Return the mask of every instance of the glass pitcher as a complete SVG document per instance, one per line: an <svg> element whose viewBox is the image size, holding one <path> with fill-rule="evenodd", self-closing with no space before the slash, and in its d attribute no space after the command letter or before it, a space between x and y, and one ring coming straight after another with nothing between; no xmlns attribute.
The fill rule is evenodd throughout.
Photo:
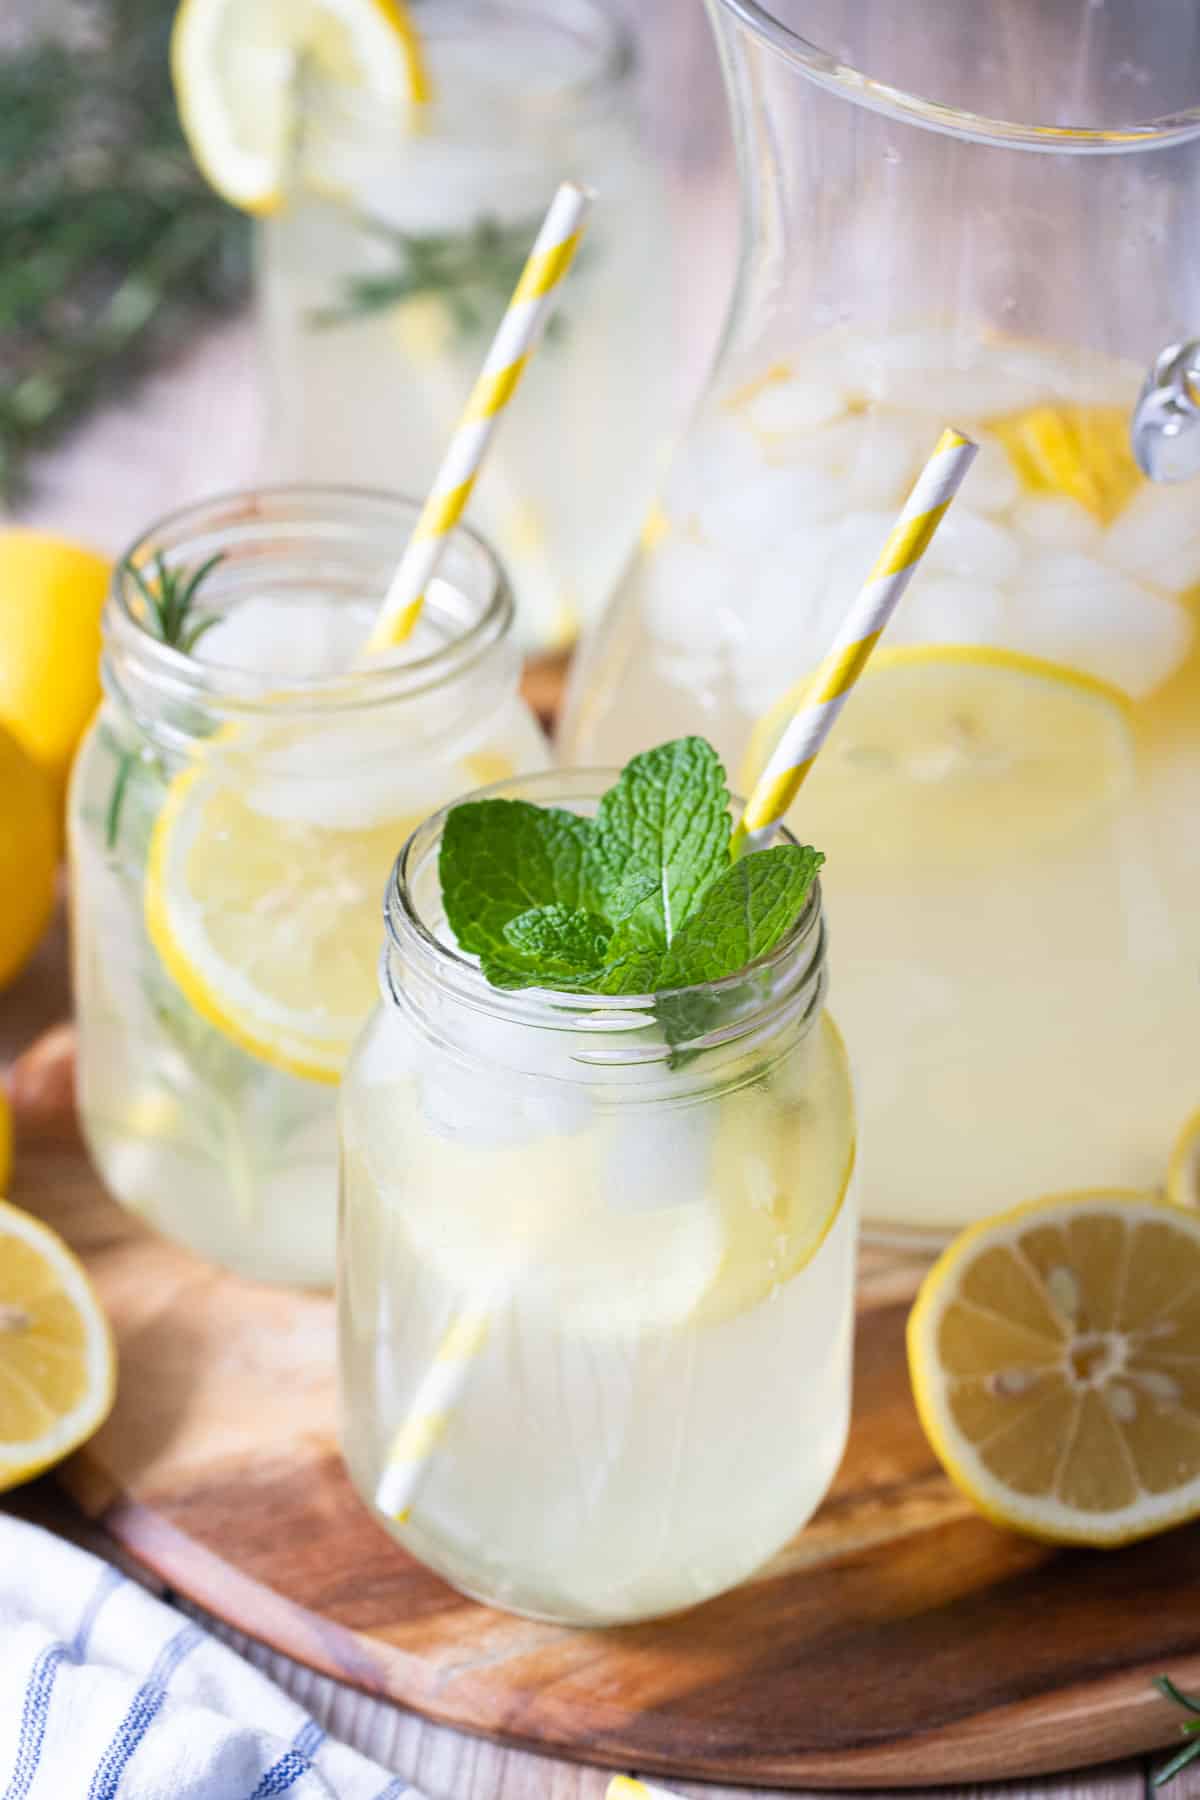
<svg viewBox="0 0 1200 1800"><path fill-rule="evenodd" d="M827 900L841 966L839 1011L861 1079L865 1215L888 1230L944 1229L1040 1193L1098 1184L1158 1185L1179 1127L1200 1097L1200 486L1149 481L1134 456L1157 474L1169 439L1180 476L1197 396L1177 347L1200 320L1200 266L1192 223L1200 193L1200 12L1161 0L1018 0L974 6L931 0L920 11L834 0L709 0L733 107L743 183L744 253L711 385L644 532L642 547L577 673L564 735L571 758L613 763L675 731L704 730L749 790L943 425L954 424L981 440L980 456L790 817L794 828L828 852Z"/></svg>

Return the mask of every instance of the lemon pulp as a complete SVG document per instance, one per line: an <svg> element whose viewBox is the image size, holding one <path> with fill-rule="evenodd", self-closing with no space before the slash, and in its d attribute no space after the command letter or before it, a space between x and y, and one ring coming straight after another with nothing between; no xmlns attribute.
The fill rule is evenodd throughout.
<svg viewBox="0 0 1200 1800"><path fill-rule="evenodd" d="M82 1268L61 1240L44 1223L0 1200L0 1490L32 1477L74 1448L95 1430L111 1406L115 1380L115 1360L106 1321Z"/></svg>
<svg viewBox="0 0 1200 1800"><path fill-rule="evenodd" d="M969 1229L945 1252L926 1278L908 1324L909 1360L917 1406L928 1437L951 1477L984 1512L1005 1525L1053 1540L1105 1546L1130 1541L1200 1513L1200 1217L1150 1196L1098 1190L1035 1202Z"/></svg>

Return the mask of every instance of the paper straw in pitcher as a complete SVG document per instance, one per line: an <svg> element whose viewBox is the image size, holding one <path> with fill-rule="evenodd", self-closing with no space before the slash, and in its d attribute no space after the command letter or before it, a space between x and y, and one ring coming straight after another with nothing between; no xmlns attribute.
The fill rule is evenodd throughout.
<svg viewBox="0 0 1200 1800"><path fill-rule="evenodd" d="M498 423L533 352L576 252L592 201L592 193L574 182L563 182L557 190L434 481L433 485L364 649L367 655L395 647L407 638L421 613L426 587L437 569L448 535L463 514Z"/></svg>
<svg viewBox="0 0 1200 1800"><path fill-rule="evenodd" d="M945 429L829 651L806 684L800 703L756 784L732 836L734 856L766 845L782 822L974 458L979 447L958 431Z"/></svg>

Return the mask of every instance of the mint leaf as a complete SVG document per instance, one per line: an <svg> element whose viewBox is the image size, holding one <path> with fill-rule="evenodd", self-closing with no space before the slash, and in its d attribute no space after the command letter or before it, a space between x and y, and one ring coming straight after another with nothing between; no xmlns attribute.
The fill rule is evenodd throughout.
<svg viewBox="0 0 1200 1800"><path fill-rule="evenodd" d="M481 965L486 978L495 986L511 989L532 986L554 988L591 986L602 970L611 933L607 922L592 914L555 903L525 911L506 923L503 934L508 948L484 954Z"/></svg>
<svg viewBox="0 0 1200 1800"><path fill-rule="evenodd" d="M462 950L482 956L491 953L504 960L512 959L512 949L504 928L521 914L556 903L568 910L595 911L588 870L594 835L593 822L563 809L541 807L521 800L484 800L453 807L447 818L440 851L439 872L447 920Z"/></svg>
<svg viewBox="0 0 1200 1800"><path fill-rule="evenodd" d="M653 994L659 985L659 974L664 954L656 949L639 948L636 944L618 941L619 934L615 934L610 942L606 966L598 975L593 991L609 995L630 994Z"/></svg>
<svg viewBox="0 0 1200 1800"><path fill-rule="evenodd" d="M591 884L601 909L612 919L615 905L626 909L624 944L661 952L669 947L711 883L729 863L729 798L721 763L712 747L702 738L686 736L634 758L599 804L589 862ZM646 896L631 906L640 891Z"/></svg>
<svg viewBox="0 0 1200 1800"><path fill-rule="evenodd" d="M743 856L711 885L698 908L679 930L658 972L661 990L692 986L734 975L776 947L796 921L825 857L810 847L782 845Z"/></svg>
<svg viewBox="0 0 1200 1800"><path fill-rule="evenodd" d="M505 926L504 935L513 949L523 956L546 962L564 963L577 970L597 970L603 964L612 932L606 921L586 911L570 909L558 902L519 914Z"/></svg>

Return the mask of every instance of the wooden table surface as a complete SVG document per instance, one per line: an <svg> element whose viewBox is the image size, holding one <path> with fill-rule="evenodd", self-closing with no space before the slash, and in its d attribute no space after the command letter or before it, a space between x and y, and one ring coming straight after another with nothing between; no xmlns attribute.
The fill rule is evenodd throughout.
<svg viewBox="0 0 1200 1800"><path fill-rule="evenodd" d="M255 468L258 414L252 328L241 322L216 334L175 368L150 383L129 406L103 414L50 459L27 518L113 549L120 547L148 520L183 496L239 485ZM601 1800L609 1773L496 1745L441 1726L316 1674L196 1612L205 1624L278 1682L330 1731L423 1790L430 1800ZM60 920L30 967L0 998L0 1072L41 1031L70 1015L64 929ZM1042 1781L942 1790L1007 1800L1150 1800L1149 1767L1130 1762ZM49 1477L0 1500L0 1506L82 1543L98 1555L120 1561L116 1547L77 1514ZM676 1783L677 1792L718 1800L749 1800L768 1791ZM1200 1800L1199 1765L1166 1790L1171 1800Z"/></svg>
<svg viewBox="0 0 1200 1800"><path fill-rule="evenodd" d="M274 1679L330 1731L423 1790L430 1800L601 1800L610 1772L499 1746L426 1721L416 1715L343 1686L273 1652L189 1607L188 1611ZM60 918L29 969L0 998L0 1072L44 1029L65 1018L69 1008L64 926ZM1149 1769L1136 1762L1042 1780L947 1791L1015 1800L1150 1800ZM0 1500L0 1507L68 1537L110 1561L124 1561L113 1543L81 1517L48 1476ZM720 1800L753 1800L769 1791L675 1783L677 1792ZM1184 1774L1168 1792L1172 1800L1200 1800L1199 1767Z"/></svg>
<svg viewBox="0 0 1200 1800"><path fill-rule="evenodd" d="M113 549L176 497L236 484L254 469L257 412L253 379L253 338L247 324L223 330L179 366L144 389L135 404L100 417L51 460L30 517ZM492 1744L441 1726L319 1676L211 1620L201 1620L284 1687L329 1730L423 1790L433 1800L601 1800L609 1773ZM63 924L60 920L33 962L16 983L0 996L0 1071L42 1030L68 1016L70 1007ZM972 1794L1029 1800L1149 1800L1149 1768L1134 1762L1047 1780L976 1788ZM120 1560L113 1544L84 1522L48 1477L0 1501L5 1508L80 1542L101 1556ZM751 1800L752 1790L677 1784L678 1791L719 1800ZM1166 1790L1173 1800L1200 1800L1199 1766ZM220 444L221 470L214 478L214 444Z"/></svg>
<svg viewBox="0 0 1200 1800"><path fill-rule="evenodd" d="M117 551L155 516L188 498L237 486L253 475L259 460L259 410L254 332L247 321L218 330L168 371L145 384L127 403L104 412L40 465L25 519ZM282 1685L331 1732L421 1788L433 1800L600 1800L609 1773L503 1747L425 1721L395 1706L340 1686L208 1620L202 1621ZM70 1013L61 921L23 976L0 996L0 1072L39 1032ZM1150 1793L1148 1769L1135 1762L1037 1782L975 1788L972 1794L1030 1800L1146 1800ZM662 37L659 52L672 71L671 91L688 96L687 150L694 150L697 83L715 105L711 56L692 24L680 27L681 11L654 7L652 16ZM119 1561L115 1547L81 1519L48 1477L0 1500L2 1507L73 1539L102 1556ZM717 1800L750 1800L754 1791L677 1783L680 1791ZM1200 1765L1165 1790L1172 1800L1200 1800ZM711 237L712 223L706 216L701 227Z"/></svg>

